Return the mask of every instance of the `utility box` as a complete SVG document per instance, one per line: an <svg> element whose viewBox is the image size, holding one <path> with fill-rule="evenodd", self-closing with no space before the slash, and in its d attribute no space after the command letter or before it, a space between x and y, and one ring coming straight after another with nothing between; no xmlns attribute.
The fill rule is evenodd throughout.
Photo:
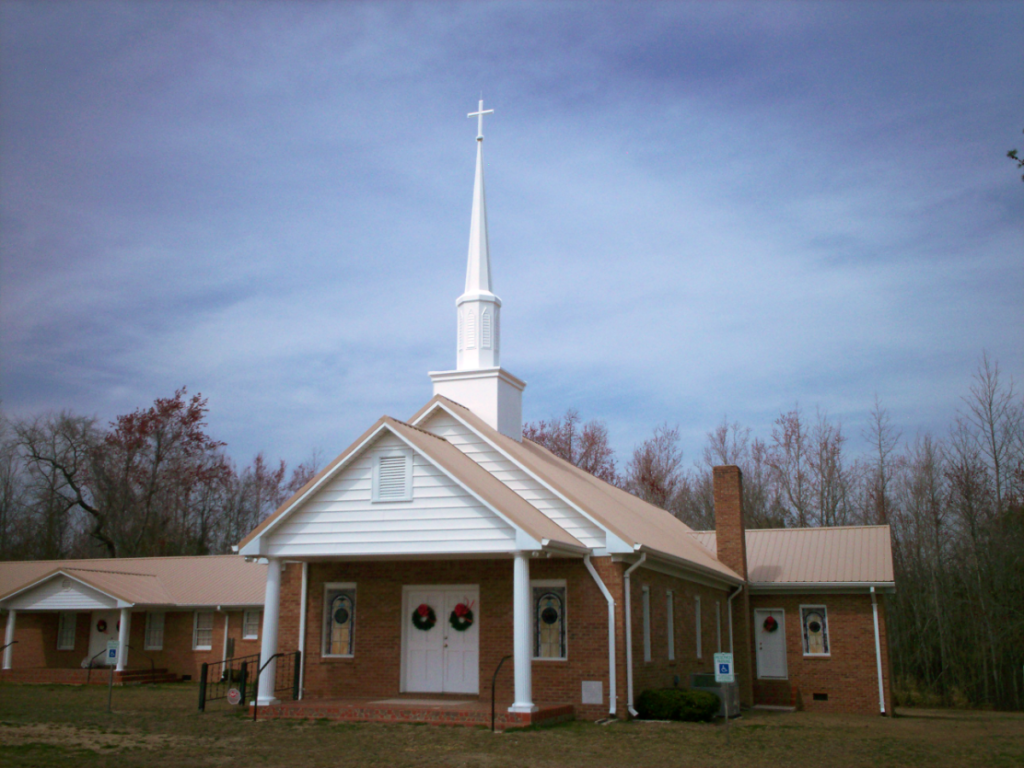
<svg viewBox="0 0 1024 768"><path fill-rule="evenodd" d="M696 673L691 675L691 689L704 691L714 694L719 698L720 706L718 716L723 717L737 717L740 713L740 703L738 685L734 683L717 683L714 674L704 674Z"/></svg>

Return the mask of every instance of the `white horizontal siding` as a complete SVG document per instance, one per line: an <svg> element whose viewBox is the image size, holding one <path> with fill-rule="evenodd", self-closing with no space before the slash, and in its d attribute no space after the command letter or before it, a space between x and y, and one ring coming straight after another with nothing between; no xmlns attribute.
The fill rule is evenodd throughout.
<svg viewBox="0 0 1024 768"><path fill-rule="evenodd" d="M412 554L417 553L462 553L511 551L515 549L515 530L420 454L413 453L412 501L372 502L372 471L375 458L379 453L410 449L392 433L385 433L268 535L269 555L276 556Z"/></svg>
<svg viewBox="0 0 1024 768"><path fill-rule="evenodd" d="M9 602L7 607L18 610L77 611L117 608L117 601L92 588L71 579L71 586L65 590L63 583L66 577L58 575L35 588L26 591Z"/></svg>
<svg viewBox="0 0 1024 768"><path fill-rule="evenodd" d="M606 538L603 530L567 504L554 493L502 455L466 426L446 412L439 409L420 427L447 440L527 501L588 547L598 548L606 546Z"/></svg>

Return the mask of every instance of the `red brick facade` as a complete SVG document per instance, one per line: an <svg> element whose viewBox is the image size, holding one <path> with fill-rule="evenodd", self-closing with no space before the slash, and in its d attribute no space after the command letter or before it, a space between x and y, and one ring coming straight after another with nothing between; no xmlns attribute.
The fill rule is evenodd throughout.
<svg viewBox="0 0 1024 768"><path fill-rule="evenodd" d="M783 681L754 679L754 696L757 704L794 706L811 711L874 714L880 713L872 605L870 595L862 594L758 594L751 599L751 609L784 609L788 679ZM808 656L804 654L800 605L824 605L827 610L827 623L830 651L829 656ZM879 595L878 606L883 675L887 715L892 713L885 605Z"/></svg>
<svg viewBox="0 0 1024 768"><path fill-rule="evenodd" d="M166 669L172 674L198 679L201 664L215 662L224 658L224 612L214 612L213 637L210 650L192 650L195 611L169 611L165 613L164 639L161 650L145 650L146 611L133 611L129 644L128 669L143 670L151 668ZM15 644L12 650L12 670L42 669L59 670L80 670L89 650L91 613L83 612L77 614L75 646L73 650L57 650L59 613L35 613L19 611L16 617ZM242 639L243 611L229 611L228 638L234 640L234 656L260 653L260 639ZM68 682L78 682L78 676L72 675ZM58 681L51 675L46 681ZM116 631L110 637L116 638Z"/></svg>

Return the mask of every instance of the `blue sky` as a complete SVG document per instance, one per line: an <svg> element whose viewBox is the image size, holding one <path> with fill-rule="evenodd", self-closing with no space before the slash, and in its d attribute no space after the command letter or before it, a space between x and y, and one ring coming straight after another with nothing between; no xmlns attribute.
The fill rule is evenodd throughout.
<svg viewBox="0 0 1024 768"><path fill-rule="evenodd" d="M455 367L455 299L463 288L477 125L466 118L481 94L494 112L484 130L494 290L503 298L502 364L527 382L523 415L534 421L573 407L608 424L620 461L660 422L679 423L688 459L697 459L705 433L727 416L766 436L777 413L796 404L840 419L855 449L876 393L904 433L946 431L983 350L1024 384L1024 186L1004 152L1024 145L1024 4L1017 2L492 3L8 2L0 6L0 395L10 417L66 408L105 421L186 386L209 397L209 430L241 464L261 450L295 464L316 448L333 457L382 413L405 419L431 396L427 372Z"/></svg>

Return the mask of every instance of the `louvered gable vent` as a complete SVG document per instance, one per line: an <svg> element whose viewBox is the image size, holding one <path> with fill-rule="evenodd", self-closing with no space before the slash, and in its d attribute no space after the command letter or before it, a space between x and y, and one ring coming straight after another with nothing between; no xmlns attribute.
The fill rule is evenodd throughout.
<svg viewBox="0 0 1024 768"><path fill-rule="evenodd" d="M390 456L380 456L378 465L377 486L375 497L378 501L403 500L410 498L409 478L408 465L410 457L403 455L394 455Z"/></svg>

